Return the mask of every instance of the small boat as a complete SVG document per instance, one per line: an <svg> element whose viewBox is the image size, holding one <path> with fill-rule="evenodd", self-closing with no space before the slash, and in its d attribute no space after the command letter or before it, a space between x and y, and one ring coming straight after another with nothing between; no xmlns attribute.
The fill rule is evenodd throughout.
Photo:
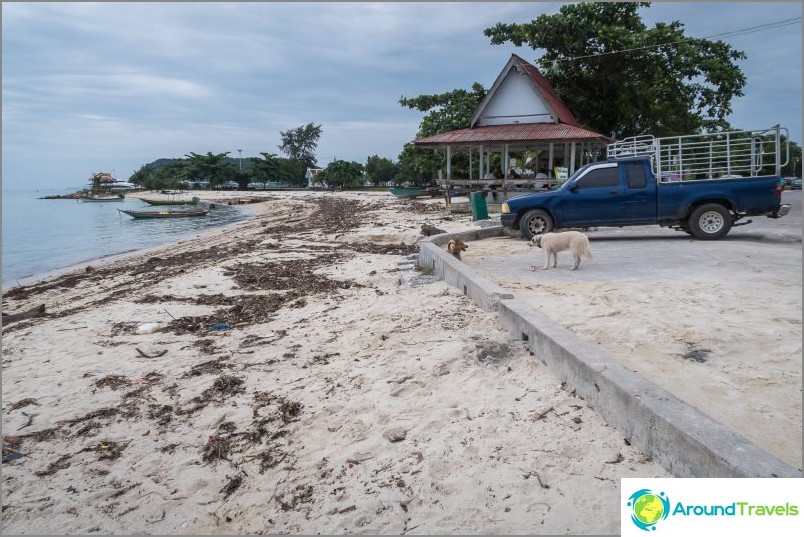
<svg viewBox="0 0 804 537"><path fill-rule="evenodd" d="M200 201L199 198L194 196L194 197L188 200L184 199L154 199L140 198L141 200L150 205L154 206L177 205L196 205Z"/></svg>
<svg viewBox="0 0 804 537"><path fill-rule="evenodd" d="M397 197L404 198L426 197L425 196L433 197L441 195L441 190L436 187L411 187L407 188L389 188L390 193Z"/></svg>
<svg viewBox="0 0 804 537"><path fill-rule="evenodd" d="M124 201L125 197L121 195L119 196L97 196L81 198L83 202L117 202Z"/></svg>
<svg viewBox="0 0 804 537"><path fill-rule="evenodd" d="M204 216L208 214L209 209L185 209L187 210L177 209L154 211L128 210L122 210L118 209L118 211L126 214L136 219L152 219L173 218L199 216Z"/></svg>

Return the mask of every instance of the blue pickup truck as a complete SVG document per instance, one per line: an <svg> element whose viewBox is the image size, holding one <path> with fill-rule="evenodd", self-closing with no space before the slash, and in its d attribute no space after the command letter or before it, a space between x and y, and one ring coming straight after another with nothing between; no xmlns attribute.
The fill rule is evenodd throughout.
<svg viewBox="0 0 804 537"><path fill-rule="evenodd" d="M591 163L580 168L565 182L554 190L514 197L502 204L502 225L508 229L519 230L526 239L560 228L579 227L617 227L654 224L683 231L699 239L713 240L725 237L733 226L748 224L751 220L741 222L745 217L762 215L772 218L778 218L788 213L790 206L781 203L782 184L779 176L734 177L684 181L678 180L658 181L653 171L651 157L636 156Z"/></svg>

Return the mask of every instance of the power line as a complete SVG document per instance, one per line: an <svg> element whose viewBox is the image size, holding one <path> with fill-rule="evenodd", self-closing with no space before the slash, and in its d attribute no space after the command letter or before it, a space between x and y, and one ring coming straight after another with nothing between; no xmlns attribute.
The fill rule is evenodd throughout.
<svg viewBox="0 0 804 537"><path fill-rule="evenodd" d="M628 52L643 50L682 43L698 39L710 39L728 37L733 37L782 27L800 23L803 17L796 17L796 18L777 21L764 24L707 36L700 38L687 38L674 41L614 51L605 52L568 58L558 58L553 62L564 62L623 53Z"/></svg>

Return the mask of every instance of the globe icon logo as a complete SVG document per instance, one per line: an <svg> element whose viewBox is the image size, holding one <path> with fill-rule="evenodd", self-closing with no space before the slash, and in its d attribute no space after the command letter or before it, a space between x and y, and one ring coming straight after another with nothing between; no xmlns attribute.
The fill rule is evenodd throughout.
<svg viewBox="0 0 804 537"><path fill-rule="evenodd" d="M641 489L630 496L627 506L631 507L631 517L632 521L636 526L645 531L656 530L655 524L668 516L670 508L670 502L663 491L657 494L648 489Z"/></svg>

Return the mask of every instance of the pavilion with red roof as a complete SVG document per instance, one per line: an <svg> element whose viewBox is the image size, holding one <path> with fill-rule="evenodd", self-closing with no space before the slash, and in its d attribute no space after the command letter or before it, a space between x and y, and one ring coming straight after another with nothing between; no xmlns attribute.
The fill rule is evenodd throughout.
<svg viewBox="0 0 804 537"><path fill-rule="evenodd" d="M513 54L476 110L468 127L414 140L415 147L444 149L446 153L446 176L441 183L448 188L455 185L468 186L498 184L505 191L527 183L542 182L547 184L556 182L556 171L571 174L581 165L595 160L611 139L605 135L585 129L563 102L540 71L533 65ZM455 180L452 175L452 157L455 151L469 151L469 180ZM533 155L521 179L513 179L510 172L511 155L526 153ZM490 180L492 154L500 154L500 178Z"/></svg>

